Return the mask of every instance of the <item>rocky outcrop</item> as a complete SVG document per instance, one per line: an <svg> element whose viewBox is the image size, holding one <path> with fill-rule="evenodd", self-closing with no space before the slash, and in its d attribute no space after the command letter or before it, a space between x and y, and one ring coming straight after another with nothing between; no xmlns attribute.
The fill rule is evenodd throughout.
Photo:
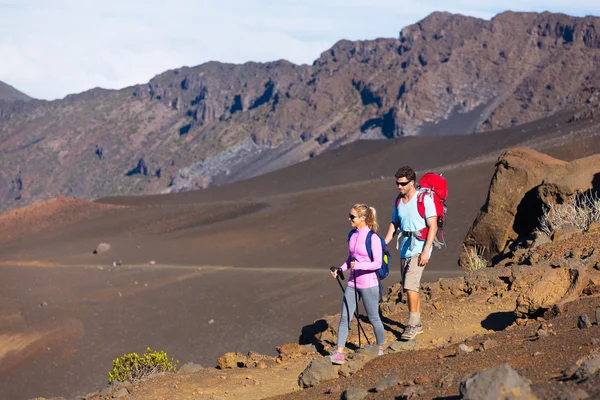
<svg viewBox="0 0 600 400"><path fill-rule="evenodd" d="M467 261L467 252L469 248L485 249L484 255L489 259L509 250L513 251L527 239L534 240L534 231L540 226L539 219L547 208L552 204L562 203L573 198L576 193L581 193L592 188L599 172L600 155L595 155L567 163L527 148L514 148L506 151L499 157L489 190L486 202L477 216L465 239L465 249L462 253L459 262L464 266Z"/></svg>

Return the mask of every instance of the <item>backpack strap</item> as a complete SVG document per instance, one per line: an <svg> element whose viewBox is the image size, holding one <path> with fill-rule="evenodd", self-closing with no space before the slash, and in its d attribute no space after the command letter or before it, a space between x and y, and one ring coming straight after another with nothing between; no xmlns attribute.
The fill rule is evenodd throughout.
<svg viewBox="0 0 600 400"><path fill-rule="evenodd" d="M351 237L352 237L353 234L357 232L357 229L352 229L348 234L348 236L347 241L349 242Z"/></svg>
<svg viewBox="0 0 600 400"><path fill-rule="evenodd" d="M374 259L372 251L372 237L375 232L371 230L370 230L366 238L366 247L368 255L372 263L374 260Z"/></svg>

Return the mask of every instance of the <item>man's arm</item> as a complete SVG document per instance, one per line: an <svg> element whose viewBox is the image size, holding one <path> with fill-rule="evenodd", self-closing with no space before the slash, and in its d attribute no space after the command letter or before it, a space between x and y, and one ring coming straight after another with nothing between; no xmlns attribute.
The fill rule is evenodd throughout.
<svg viewBox="0 0 600 400"><path fill-rule="evenodd" d="M432 247L435 238L437 233L437 216L433 216L426 219L427 226L428 228L428 232L425 244L422 252L419 258L419 265L424 266L428 263L429 259L429 253Z"/></svg>
<svg viewBox="0 0 600 400"><path fill-rule="evenodd" d="M391 241L395 234L398 228L399 224L397 224L393 222L391 222L389 226L388 231L384 239L386 243L386 246Z"/></svg>

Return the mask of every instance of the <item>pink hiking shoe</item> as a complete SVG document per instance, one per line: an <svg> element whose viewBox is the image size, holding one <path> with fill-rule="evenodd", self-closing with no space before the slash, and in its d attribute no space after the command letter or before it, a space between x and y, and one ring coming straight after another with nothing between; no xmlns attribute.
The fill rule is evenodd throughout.
<svg viewBox="0 0 600 400"><path fill-rule="evenodd" d="M329 357L330 359L333 364L337 364L339 365L344 363L345 361L344 355L338 351L336 351L331 355Z"/></svg>

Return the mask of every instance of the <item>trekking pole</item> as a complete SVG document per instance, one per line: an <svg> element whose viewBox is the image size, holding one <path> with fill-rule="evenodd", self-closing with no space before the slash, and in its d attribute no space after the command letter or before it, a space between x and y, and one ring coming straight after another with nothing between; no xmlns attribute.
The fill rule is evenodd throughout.
<svg viewBox="0 0 600 400"><path fill-rule="evenodd" d="M359 327L360 327L359 314L359 303L358 290L356 280L356 275L355 271L353 271L355 295L356 313L356 318L358 326ZM358 329L358 340L359 348L362 348L361 343L360 328L356 328ZM366 339L366 334L365 337Z"/></svg>
<svg viewBox="0 0 600 400"><path fill-rule="evenodd" d="M329 269L332 271L337 270L337 274L336 279L343 293L345 293L345 290L340 280L344 280L345 279L343 273L343 271L336 268L336 267L333 266ZM358 311L358 306L357 304L357 308L355 311L355 316L358 323L359 331L359 341L360 339L360 331L362 331L368 343L370 344L370 343L364 330L364 329L360 323L358 316L359 316ZM348 304L346 304L347 311L350 316L349 311ZM359 346L360 348L360 343Z"/></svg>

